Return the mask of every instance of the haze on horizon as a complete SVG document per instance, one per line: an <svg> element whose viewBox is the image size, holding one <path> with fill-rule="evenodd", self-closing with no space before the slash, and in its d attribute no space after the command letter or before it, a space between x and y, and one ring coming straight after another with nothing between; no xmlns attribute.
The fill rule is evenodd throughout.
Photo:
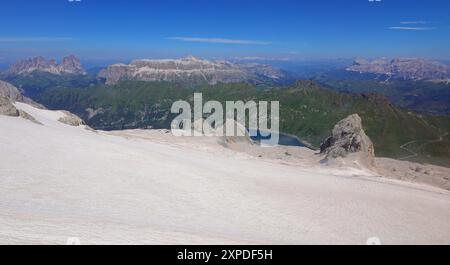
<svg viewBox="0 0 450 265"><path fill-rule="evenodd" d="M256 57L271 59L308 59L370 57L420 57L445 60L450 60L450 2L443 0L426 1L390 0L374 1L360 0L337 1L333 0L307 1L205 1L107 1L84 0L80 1L56 0L29 1L21 0L6 0L1 3L2 10L0 36L0 63L38 55L55 58L74 53L85 60L129 60L135 58L171 58L184 56L188 54L208 58Z"/></svg>

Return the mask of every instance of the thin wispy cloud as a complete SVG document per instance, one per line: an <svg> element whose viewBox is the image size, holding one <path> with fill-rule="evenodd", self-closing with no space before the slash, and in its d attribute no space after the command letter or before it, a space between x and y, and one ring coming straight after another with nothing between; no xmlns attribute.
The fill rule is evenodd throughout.
<svg viewBox="0 0 450 265"><path fill-rule="evenodd" d="M389 27L390 30L395 30L412 31L425 31L434 30L437 28L429 27L405 27L402 26L398 27Z"/></svg>
<svg viewBox="0 0 450 265"><path fill-rule="evenodd" d="M249 40L230 39L222 38L207 38L187 37L171 37L166 39L173 40L187 42L211 43L226 44L232 44L251 45L269 45L273 43L265 41Z"/></svg>
<svg viewBox="0 0 450 265"><path fill-rule="evenodd" d="M65 37L0 37L0 43L3 42L3 43L8 42L54 42L59 42L70 41L74 40L73 38Z"/></svg>
<svg viewBox="0 0 450 265"><path fill-rule="evenodd" d="M430 24L430 22L426 21L404 21L400 22L400 24L405 25L423 25Z"/></svg>

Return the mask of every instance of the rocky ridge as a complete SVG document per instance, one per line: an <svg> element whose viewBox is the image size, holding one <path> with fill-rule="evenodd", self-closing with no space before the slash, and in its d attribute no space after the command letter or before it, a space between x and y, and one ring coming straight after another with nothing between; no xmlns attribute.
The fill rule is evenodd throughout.
<svg viewBox="0 0 450 265"><path fill-rule="evenodd" d="M34 72L45 72L58 75L66 74L79 75L85 75L86 72L82 66L80 61L75 55L71 55L63 58L59 65L54 59L48 60L41 56L20 61L16 63L8 70L7 75L25 75L30 74Z"/></svg>
<svg viewBox="0 0 450 265"><path fill-rule="evenodd" d="M284 78L284 74L280 71L269 66L256 65L240 65L225 61L211 61L197 58L189 55L188 57L180 59L151 60L145 59L132 61L130 64L117 64L111 65L104 69L99 73L98 77L106 80L106 84L112 85L124 80L151 81L183 82L194 83L206 83L210 84L225 83L233 83L251 81L256 83L264 81L263 79L267 79L277 81Z"/></svg>
<svg viewBox="0 0 450 265"><path fill-rule="evenodd" d="M448 80L450 77L450 68L449 66L438 62L421 59L398 58L394 59L381 58L370 61L365 59L356 59L352 66L348 67L346 71L350 71L364 73L380 74L395 78L410 80Z"/></svg>

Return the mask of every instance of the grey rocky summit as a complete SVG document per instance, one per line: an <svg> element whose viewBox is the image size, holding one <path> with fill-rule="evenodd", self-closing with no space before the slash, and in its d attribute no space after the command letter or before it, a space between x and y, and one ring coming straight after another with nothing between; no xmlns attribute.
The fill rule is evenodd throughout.
<svg viewBox="0 0 450 265"><path fill-rule="evenodd" d="M29 59L19 61L12 66L8 71L8 75L25 75L30 74L36 72L44 72L58 75L65 74L80 75L84 75L87 73L83 68L79 59L73 55L71 55L63 58L59 65L54 59L48 60L41 56Z"/></svg>
<svg viewBox="0 0 450 265"><path fill-rule="evenodd" d="M362 120L358 114L353 114L338 122L333 129L331 136L326 139L320 146L320 153L326 156L325 159L330 160L342 157L344 158L352 156L362 164L366 166L374 166L374 147L372 142L368 136L365 133L362 126Z"/></svg>
<svg viewBox="0 0 450 265"><path fill-rule="evenodd" d="M77 57L73 55L69 55L69 56L63 58L61 64L59 65L60 71L66 73L83 75L86 74L86 73L82 66L80 61Z"/></svg>

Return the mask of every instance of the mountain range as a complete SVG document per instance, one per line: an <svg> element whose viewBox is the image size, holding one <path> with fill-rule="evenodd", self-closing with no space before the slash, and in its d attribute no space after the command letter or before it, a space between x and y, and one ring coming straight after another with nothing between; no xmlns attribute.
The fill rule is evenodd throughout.
<svg viewBox="0 0 450 265"><path fill-rule="evenodd" d="M109 85L116 84L121 81L131 80L136 81L161 81L185 83L200 84L204 83L208 84L250 82L255 84L262 83L283 83L287 76L285 72L267 65L255 64L237 64L226 61L213 61L201 59L191 56L179 59L153 60L144 59L132 61L130 64L115 64L109 66L98 74L98 77L104 78Z"/></svg>
<svg viewBox="0 0 450 265"><path fill-rule="evenodd" d="M82 66L80 61L75 55L70 55L62 58L59 64L53 59L48 60L41 56L19 61L10 67L10 68L7 72L8 75L25 75L30 74L34 72L45 72L59 75L64 74L85 75L86 72Z"/></svg>
<svg viewBox="0 0 450 265"><path fill-rule="evenodd" d="M282 85L294 82L294 78L287 72L266 64L252 63L235 63L223 60L209 60L197 58L193 56L189 56L179 59L169 59L155 60L145 59L135 60L128 64L113 64L95 71L86 71L81 64L80 60L74 55L63 57L59 65L54 59L48 60L41 56L19 61L12 65L7 71L3 73L4 79L8 79L13 80L19 78L34 76L41 78L46 74L54 75L51 77L47 75L46 79L53 79L57 76L70 76L89 75L94 78L102 79L108 85L112 85L126 80L153 82L160 82L162 81L176 83L193 84L207 84L247 82L258 85Z"/></svg>
<svg viewBox="0 0 450 265"><path fill-rule="evenodd" d="M191 56L178 59L164 59L160 60L150 59L143 59L135 60L128 64L119 63L110 65L99 71L95 76L109 85L116 84L121 81L173 82L178 83L203 84L231 83L248 82L253 84L280 85L292 84L295 80L296 71L288 72L270 64L266 64L248 61L205 60ZM359 58L354 60L352 65L345 67L345 71L363 74L371 74L379 76L384 76L385 80L394 79L418 81L450 82L450 66L439 62L422 59L396 58L392 59L382 58L371 60ZM87 75L87 71L83 67L79 59L73 55L63 57L59 65L54 59L48 60L41 56L18 61L9 68L4 75L9 76L24 76L36 73L47 73L57 75ZM310 73L311 78L320 73L325 71L318 69L316 74Z"/></svg>
<svg viewBox="0 0 450 265"><path fill-rule="evenodd" d="M398 58L394 59L381 58L370 61L365 59L356 59L352 66L348 67L347 71L385 75L389 77L410 80L421 80L444 81L448 82L450 79L450 66L438 62L421 59Z"/></svg>

